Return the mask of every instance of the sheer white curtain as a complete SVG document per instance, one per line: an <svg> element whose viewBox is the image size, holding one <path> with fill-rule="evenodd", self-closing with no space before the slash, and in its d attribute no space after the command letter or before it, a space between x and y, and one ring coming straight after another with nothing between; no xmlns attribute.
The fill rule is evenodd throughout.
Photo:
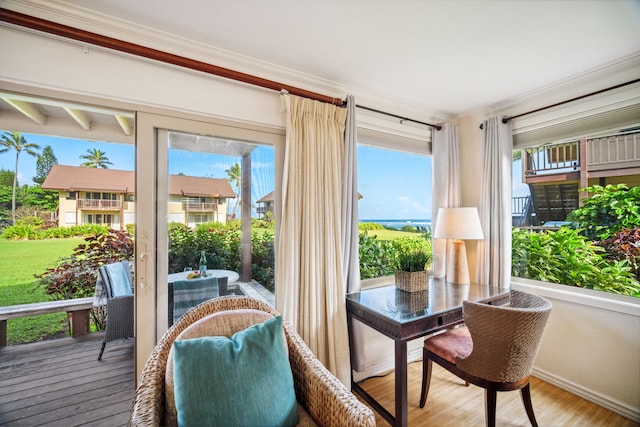
<svg viewBox="0 0 640 427"><path fill-rule="evenodd" d="M504 124L500 118L493 117L483 123L484 136L483 141L483 175L479 213L485 239L478 242L478 253L476 278L479 282L501 287L509 287L511 274L511 231L512 219L511 210L512 188L512 161L513 141L511 123Z"/></svg>
<svg viewBox="0 0 640 427"><path fill-rule="evenodd" d="M359 267L358 203L357 162L357 138L356 115L356 105L353 95L348 95L347 100L347 113L344 142L344 154L342 204L342 221L343 227L342 239L343 261L343 276L348 293L360 291L361 287ZM364 350L363 326L359 321L354 321L349 325L351 332L351 361L353 368L357 371L363 371L366 361Z"/></svg>
<svg viewBox="0 0 640 427"><path fill-rule="evenodd" d="M438 208L455 207L460 207L460 200L459 153L457 134L457 128L453 125L447 123L442 125L441 129L432 131L432 159L433 163L432 172L433 177L432 230L436 230ZM447 241L442 239L433 239L433 274L435 278L444 277L446 273Z"/></svg>
<svg viewBox="0 0 640 427"><path fill-rule="evenodd" d="M282 95L287 109L287 127L282 192L282 216L276 255L276 287L277 307L285 319L292 323L318 359L345 385L350 385L349 349L345 303L346 287L343 266L342 238L343 234L341 205L342 205L345 121L347 109L291 95Z"/></svg>

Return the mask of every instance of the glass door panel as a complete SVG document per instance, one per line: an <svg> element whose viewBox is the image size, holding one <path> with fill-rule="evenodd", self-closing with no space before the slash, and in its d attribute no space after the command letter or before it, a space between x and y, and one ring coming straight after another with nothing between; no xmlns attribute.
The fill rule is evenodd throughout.
<svg viewBox="0 0 640 427"><path fill-rule="evenodd" d="M139 374L157 341L168 328L172 311L170 284L182 280L200 280L200 256L204 250L208 274L227 276L228 286L226 292L249 293L259 288L261 295L273 296L274 282L274 247L275 225L278 214L274 198L280 186L277 170L281 170L282 160L279 147L285 141L281 131L249 129L165 116L138 113L137 153L138 225L136 237L139 278L136 305L137 320L136 327L136 369Z"/></svg>

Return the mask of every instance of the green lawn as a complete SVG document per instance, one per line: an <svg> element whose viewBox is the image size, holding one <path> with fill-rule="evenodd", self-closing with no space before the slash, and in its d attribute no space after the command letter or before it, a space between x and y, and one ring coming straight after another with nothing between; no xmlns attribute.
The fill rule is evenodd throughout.
<svg viewBox="0 0 640 427"><path fill-rule="evenodd" d="M34 275L43 273L48 267L53 267L60 258L71 255L75 247L84 242L84 238L71 238L67 239L29 240L16 241L0 239L0 305L4 306L46 301L52 300L38 285ZM13 319L8 321L7 331L9 344L13 344L38 340L47 336L63 333L66 326L65 313L58 313L18 319Z"/></svg>
<svg viewBox="0 0 640 427"><path fill-rule="evenodd" d="M417 237L422 234L411 232L400 231L392 230L385 229L383 230L370 230L366 232L371 236L376 235L379 240L393 240L399 237L405 236L412 237Z"/></svg>

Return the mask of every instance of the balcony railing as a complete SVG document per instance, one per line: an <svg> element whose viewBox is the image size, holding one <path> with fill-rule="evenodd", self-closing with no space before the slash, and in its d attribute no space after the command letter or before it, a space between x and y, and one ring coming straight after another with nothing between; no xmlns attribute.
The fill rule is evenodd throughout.
<svg viewBox="0 0 640 427"><path fill-rule="evenodd" d="M579 143L577 142L564 143L540 147L530 148L525 150L525 174L528 176L543 173L566 172L578 170L579 166Z"/></svg>
<svg viewBox="0 0 640 427"><path fill-rule="evenodd" d="M566 173L580 170L581 159L586 159L586 167L589 172L640 167L640 132L630 132L628 133L587 139L581 150L581 145L579 141L561 143L526 149L524 153L525 176L529 176L552 173Z"/></svg>
<svg viewBox="0 0 640 427"><path fill-rule="evenodd" d="M264 214L269 212L273 212L273 207L271 206L258 206L256 209L256 213L260 214Z"/></svg>
<svg viewBox="0 0 640 427"><path fill-rule="evenodd" d="M591 139L587 140L587 150L588 154L587 158L588 168L591 171L613 169L620 169L630 167L636 167L640 166L640 133L635 132L621 135L616 135Z"/></svg>
<svg viewBox="0 0 640 427"><path fill-rule="evenodd" d="M95 199L78 199L77 205L79 209L105 210L120 210L122 207L122 202L119 200Z"/></svg>
<svg viewBox="0 0 640 427"><path fill-rule="evenodd" d="M218 212L218 204L214 203L210 203L188 202L182 202L182 210L186 212Z"/></svg>

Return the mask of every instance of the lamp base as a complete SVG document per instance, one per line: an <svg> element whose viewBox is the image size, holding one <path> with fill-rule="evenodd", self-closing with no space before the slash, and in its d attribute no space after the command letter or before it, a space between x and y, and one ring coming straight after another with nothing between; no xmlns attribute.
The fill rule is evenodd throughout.
<svg viewBox="0 0 640 427"><path fill-rule="evenodd" d="M447 264L446 281L457 284L470 284L470 279L466 251L466 247L464 241L460 240L450 240L450 245L447 251Z"/></svg>

